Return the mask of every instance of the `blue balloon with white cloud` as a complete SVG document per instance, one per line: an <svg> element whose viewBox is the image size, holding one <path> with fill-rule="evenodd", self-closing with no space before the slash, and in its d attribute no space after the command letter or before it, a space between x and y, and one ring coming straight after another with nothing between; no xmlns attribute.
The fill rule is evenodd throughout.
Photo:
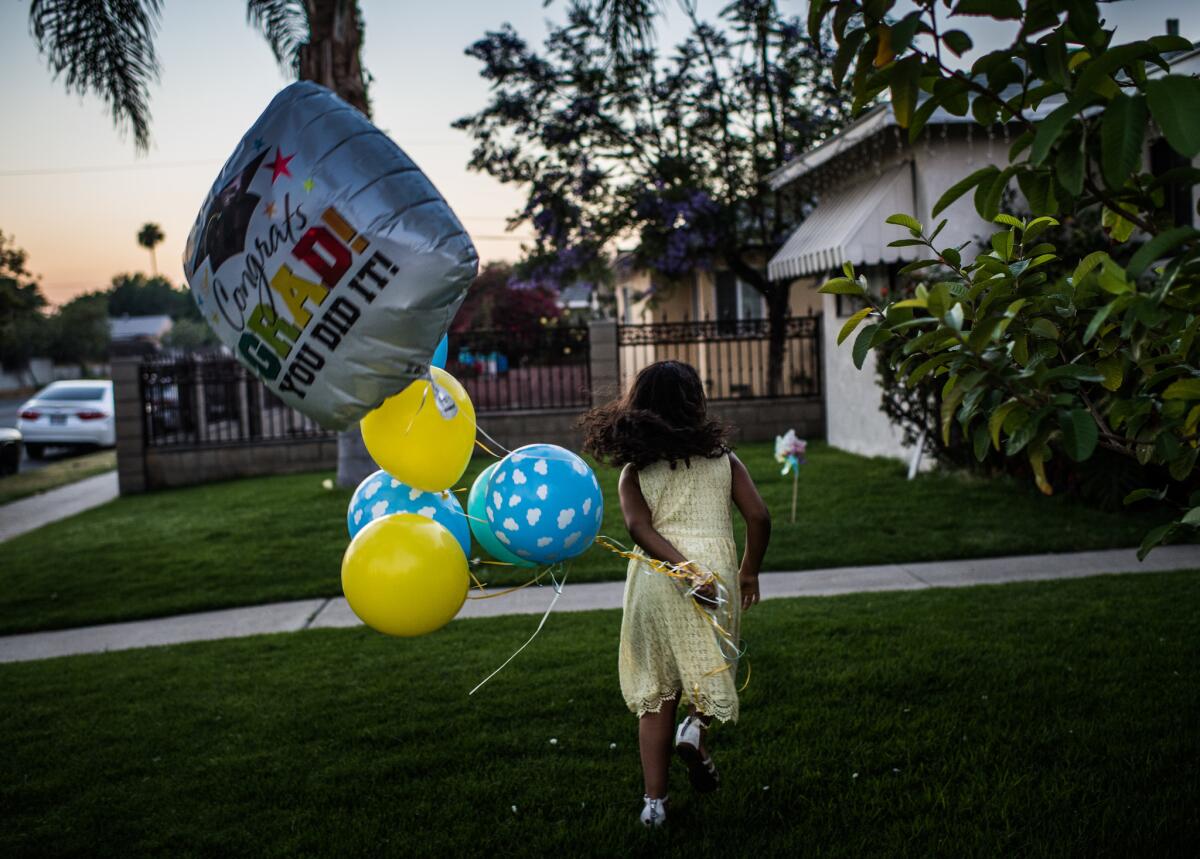
<svg viewBox="0 0 1200 859"><path fill-rule="evenodd" d="M384 516L399 513L415 513L431 519L447 528L462 547L465 555L470 557L471 537L469 523L460 503L450 491L435 493L413 488L396 479L382 469L362 481L353 494L347 511L347 525L351 539L369 523Z"/></svg>
<svg viewBox="0 0 1200 859"><path fill-rule="evenodd" d="M547 444L533 444L516 449L499 463L489 481L486 513L492 533L507 549L522 558L544 564L568 559L586 551L598 533L603 517L603 497L594 472L581 457L559 446Z"/></svg>

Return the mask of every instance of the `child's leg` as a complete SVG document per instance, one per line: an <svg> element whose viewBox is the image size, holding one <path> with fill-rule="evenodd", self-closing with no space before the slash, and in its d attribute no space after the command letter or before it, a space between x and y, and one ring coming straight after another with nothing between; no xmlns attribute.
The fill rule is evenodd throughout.
<svg viewBox="0 0 1200 859"><path fill-rule="evenodd" d="M669 767L671 763L677 699L663 702L660 711L656 713L645 713L639 720L639 746L644 778L645 795L652 798L662 798L667 795Z"/></svg>

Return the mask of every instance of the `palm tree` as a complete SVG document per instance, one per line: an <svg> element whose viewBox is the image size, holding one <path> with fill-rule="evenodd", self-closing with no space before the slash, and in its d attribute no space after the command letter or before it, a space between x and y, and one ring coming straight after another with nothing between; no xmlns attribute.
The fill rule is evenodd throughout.
<svg viewBox="0 0 1200 859"><path fill-rule="evenodd" d="M152 276L158 277L155 249L156 245L163 241L164 235L159 225L154 223L145 223L137 235L137 241L142 247L147 248L150 252L152 263Z"/></svg>
<svg viewBox="0 0 1200 859"><path fill-rule="evenodd" d="M98 95L109 106L115 126L131 132L137 149L146 151L150 138L149 85L159 77L160 66L154 43L161 17L162 0L31 0L29 18L32 35L55 78L62 78L68 91ZM263 33L280 65L304 80L312 80L330 89L369 116L366 75L361 63L362 17L357 0L247 0L247 21Z"/></svg>
<svg viewBox="0 0 1200 859"><path fill-rule="evenodd" d="M68 91L97 95L109 105L114 125L124 131L131 131L137 149L146 152L150 138L149 85L158 78L160 68L154 42L161 18L162 0L31 0L29 18L32 36L56 79L61 77ZM328 88L369 117L370 113L366 73L361 63L362 17L357 0L247 0L247 21L263 33L279 65L302 80L311 80ZM375 469L356 427L339 436L338 484L351 487Z"/></svg>

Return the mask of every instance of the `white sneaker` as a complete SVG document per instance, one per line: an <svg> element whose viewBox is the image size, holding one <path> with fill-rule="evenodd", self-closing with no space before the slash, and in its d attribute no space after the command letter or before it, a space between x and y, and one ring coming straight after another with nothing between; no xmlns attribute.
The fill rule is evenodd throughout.
<svg viewBox="0 0 1200 859"><path fill-rule="evenodd" d="M676 751L687 767L690 781L694 789L701 793L711 792L719 787L719 777L711 756L703 756L701 750L703 724L699 718L689 715L678 726L675 739Z"/></svg>
<svg viewBox="0 0 1200 859"><path fill-rule="evenodd" d="M654 798L644 795L644 805L640 817L642 824L648 828L657 828L663 826L666 820L666 803L670 797Z"/></svg>

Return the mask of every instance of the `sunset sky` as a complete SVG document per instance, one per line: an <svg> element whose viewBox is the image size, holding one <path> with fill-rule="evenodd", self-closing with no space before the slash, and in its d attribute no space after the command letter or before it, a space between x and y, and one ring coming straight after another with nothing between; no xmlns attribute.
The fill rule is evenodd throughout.
<svg viewBox="0 0 1200 859"><path fill-rule="evenodd" d="M232 147L279 89L287 83L262 37L245 23L245 0L167 0L158 43L163 75L152 91L152 145L147 155L137 155L131 140L118 134L99 99L67 94L60 82L53 82L28 33L26 1L0 3L0 117L0 229L29 253L29 265L50 301L59 303L80 292L105 287L115 273L149 270L149 256L134 238L143 222L158 222L167 236L158 250L159 270L174 282L182 282L180 255L198 208ZM466 135L449 128L453 119L481 108L487 97L486 83L478 77L479 64L462 53L467 45L508 20L530 41L540 45L546 17L562 16L565 2L544 8L541 0L449 0L423 4L363 0L365 27L364 62L375 79L371 90L376 122L425 170L472 234L483 260L516 258L521 238L504 234L505 220L521 203L521 191L465 169L472 145ZM1162 33L1166 17L1181 18L1182 36L1200 38L1200 4L1154 0L1127 0L1104 9L1122 41ZM1008 43L1004 27L973 19L964 26L982 48ZM701 11L714 14L726 1L700 0ZM669 44L678 32L678 20L669 23L661 36ZM802 13L807 4L784 2Z"/></svg>

